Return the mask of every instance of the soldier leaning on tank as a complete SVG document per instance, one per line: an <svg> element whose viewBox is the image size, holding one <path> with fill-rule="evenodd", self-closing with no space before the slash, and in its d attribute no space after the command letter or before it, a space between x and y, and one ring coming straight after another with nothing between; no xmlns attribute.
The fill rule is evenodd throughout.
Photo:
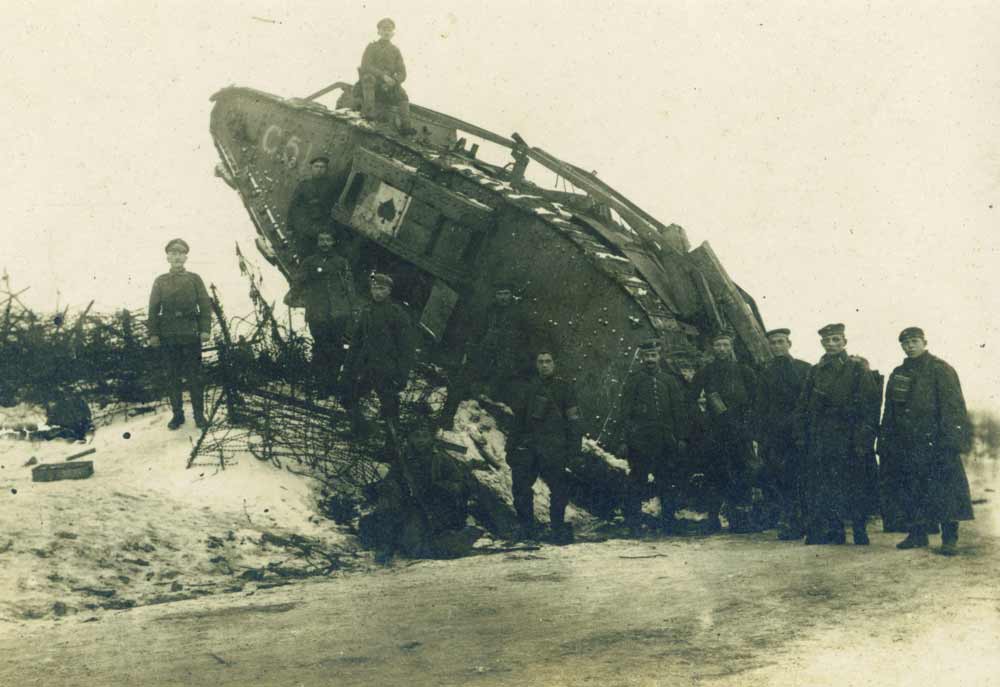
<svg viewBox="0 0 1000 687"><path fill-rule="evenodd" d="M566 470L580 452L582 433L575 389L571 382L555 374L556 366L554 354L549 350L539 349L536 356L536 375L528 382L516 410L515 425L508 442L507 460L512 472L512 495L519 523L519 538L533 538L536 532L533 501L533 485L540 476L550 489L550 519L553 543L571 543L574 537L572 526L565 522L565 512L569 499L569 484Z"/></svg>
<svg viewBox="0 0 1000 687"><path fill-rule="evenodd" d="M320 394L327 396L336 392L336 382L345 357L345 343L351 327L356 296L352 271L346 259L335 252L336 243L332 233L324 231L317 236L317 252L304 260L295 276L294 283L301 291L305 309L305 318L313 338L313 354L312 363Z"/></svg>
<svg viewBox="0 0 1000 687"><path fill-rule="evenodd" d="M416 348L416 338L410 317L402 307L391 299L393 280L387 275L379 273L371 278L371 302L362 309L351 337L351 344L344 366L344 378L350 386L347 402L351 409L353 433L361 433L363 426L362 401L370 391L375 391L381 404L380 414L384 419L396 422L399 416L399 394L406 385Z"/></svg>
<svg viewBox="0 0 1000 687"><path fill-rule="evenodd" d="M867 545L869 541L866 529L867 516L873 511L872 495L877 489L869 463L876 432L875 421L868 409L880 392L866 359L846 353L846 340L844 324L829 324L818 331L825 354L807 375L796 409L797 447L803 452L801 478L807 544L843 544L846 540L844 521L851 521L855 545Z"/></svg>
<svg viewBox="0 0 1000 687"><path fill-rule="evenodd" d="M971 428L958 376L950 365L927 351L927 342L923 329L909 326L900 333L899 340L907 358L894 370L888 381L885 406L878 441L885 508L893 508L899 511L908 536L896 546L901 549L927 547L927 532L933 524L940 523L942 542L941 553L953 556L957 551L958 521L974 519L968 483L960 455L971 448Z"/></svg>
<svg viewBox="0 0 1000 687"><path fill-rule="evenodd" d="M331 231L331 211L339 196L340 184L328 174L329 158L323 154L310 160L310 177L299 182L292 195L287 215L287 224L293 249L301 260L315 252L318 234L322 231Z"/></svg>
<svg viewBox="0 0 1000 687"><path fill-rule="evenodd" d="M195 423L200 429L208 426L204 414L203 387L201 367L201 346L209 341L211 330L211 305L207 291L200 276L184 269L189 253L189 245L183 239L173 239L165 246L170 271L156 278L151 291L148 310L148 329L150 346L161 348L165 364L170 401L173 414L167 426L173 431L185 422L183 408L182 391L185 381L189 390Z"/></svg>
<svg viewBox="0 0 1000 687"><path fill-rule="evenodd" d="M406 135L414 134L410 119L408 95L401 85L406 78L406 69L400 50L391 42L395 31L395 25L392 19L384 18L378 22L377 28L380 39L369 44L364 51L359 71L362 108L362 115L368 119L376 119L378 105L396 105L399 111L400 125L400 132Z"/></svg>
<svg viewBox="0 0 1000 687"><path fill-rule="evenodd" d="M801 488L800 481L801 457L796 448L795 409L811 364L791 356L790 329L781 328L768 331L766 335L773 358L767 363L759 376L758 405L758 432L763 466L760 482L766 501L774 504L777 511L780 540L796 540L804 536L801 508Z"/></svg>
<svg viewBox="0 0 1000 687"><path fill-rule="evenodd" d="M708 529L717 532L721 528L719 513L723 500L727 505L727 512L731 531L741 533L752 531L750 511L752 505L753 439L755 400L757 385L756 375L750 367L736 361L733 350L733 336L728 333L720 333L712 338L714 360L696 373L688 390L690 412L700 412L698 400L704 393L705 403L704 427L705 433L701 454L706 484L710 493L708 507Z"/></svg>
<svg viewBox="0 0 1000 687"><path fill-rule="evenodd" d="M654 488L661 505L660 529L667 533L677 532L675 513L681 504L682 490L687 483L689 475L685 464L687 421L686 400L683 388L670 374L661 368L659 343L655 341L642 342L639 350L640 368L629 376L623 388L621 417L623 428L623 438L618 454L629 462L629 488L625 502L624 515L631 534L637 537L641 532L641 505L649 491L648 476L653 474Z"/></svg>
<svg viewBox="0 0 1000 687"><path fill-rule="evenodd" d="M510 405L517 396L518 386L530 372L531 362L527 353L528 326L513 297L514 288L511 282L501 281L494 284L494 302L486 311L482 327L471 347L469 362L484 390L491 398Z"/></svg>

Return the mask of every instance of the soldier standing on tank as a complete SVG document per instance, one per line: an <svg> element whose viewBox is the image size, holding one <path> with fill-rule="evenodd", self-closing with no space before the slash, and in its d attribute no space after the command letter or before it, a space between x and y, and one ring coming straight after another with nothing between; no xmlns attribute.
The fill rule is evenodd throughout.
<svg viewBox="0 0 1000 687"><path fill-rule="evenodd" d="M399 422L399 394L406 385L415 354L416 340L410 318L402 306L390 299L393 281L390 276L379 273L371 278L371 303L362 309L351 338L351 343L344 369L344 375L350 386L347 402L351 409L353 431L358 434L363 427L362 400L371 391L375 391L381 404L380 414L386 421Z"/></svg>
<svg viewBox="0 0 1000 687"><path fill-rule="evenodd" d="M561 544L573 542L573 527L565 521L565 512L569 499L569 484L566 471L581 449L582 434L578 405L575 390L571 382L557 375L555 357L551 350L543 347L538 350L536 357L536 374L527 385L516 413L515 426L507 445L514 448L508 451L507 459L512 475L512 494L520 528L520 537L533 539L535 532L533 497L533 485L540 476L550 489L550 519L553 542Z"/></svg>
<svg viewBox="0 0 1000 687"><path fill-rule="evenodd" d="M941 554L956 555L959 521L974 519L968 482L960 455L971 448L971 428L958 376L950 365L927 351L927 342L923 329L909 326L900 333L899 340L906 356L902 364L894 369L888 381L885 407L878 443L886 501L897 505L909 535L896 546L901 549L928 547L928 528L940 522L942 542Z"/></svg>
<svg viewBox="0 0 1000 687"><path fill-rule="evenodd" d="M790 329L778 328L766 333L773 358L767 363L759 376L758 413L760 448L762 454L763 469L760 481L766 500L774 505L779 513L779 540L796 540L804 536L801 508L801 488L800 481L801 457L796 448L795 409L811 364L791 356Z"/></svg>
<svg viewBox="0 0 1000 687"><path fill-rule="evenodd" d="M719 513L722 502L726 502L731 531L741 533L752 531L750 512L752 502L753 440L754 418L757 384L756 376L752 369L735 359L732 335L723 331L712 338L714 360L696 373L689 388L689 407L692 413L699 411L698 401L704 394L705 404L705 439L703 449L703 471L712 495L709 510L708 526L710 531L720 530Z"/></svg>
<svg viewBox="0 0 1000 687"><path fill-rule="evenodd" d="M203 386L201 366L201 346L209 341L211 330L211 304L205 285L199 275L186 271L184 266L188 258L189 245L180 238L169 241L165 248L170 270L156 278L151 291L148 310L148 329L150 346L161 349L165 364L172 415L167 427L173 431L185 422L182 402L182 389L185 381L189 390L195 423L201 429L208 425L204 413Z"/></svg>
<svg viewBox="0 0 1000 687"><path fill-rule="evenodd" d="M406 69L400 50L391 42L395 31L395 25L392 19L384 18L378 22L377 28L380 39L369 44L364 51L359 71L362 102L362 115L369 119L375 119L377 115L377 103L397 106L400 120L400 132L408 136L416 131L411 126L408 95L401 85L406 78Z"/></svg>
<svg viewBox="0 0 1000 687"><path fill-rule="evenodd" d="M685 394L680 384L660 366L660 349L657 341L642 342L639 349L640 368L629 376L623 388L621 418L624 432L618 454L629 462L629 489L626 495L624 514L631 535L638 536L641 532L641 505L648 491L648 478L651 473L654 479L654 489L659 498L661 507L660 530L666 533L675 533L677 529L675 514L681 504L682 491L689 477L685 469L686 435L688 426Z"/></svg>
<svg viewBox="0 0 1000 687"><path fill-rule="evenodd" d="M808 373L797 406L797 447L803 452L802 481L807 544L843 544L846 540L844 521L852 521L853 540L856 545L868 545L866 520L872 509L872 495L877 488L869 464L877 425L871 408L881 389L864 358L848 355L844 324L829 324L818 331L825 354Z"/></svg>
<svg viewBox="0 0 1000 687"><path fill-rule="evenodd" d="M332 233L324 231L317 236L317 253L306 258L301 265L294 282L301 289L305 310L305 318L313 338L313 367L321 395L327 396L335 392L337 379L345 357L346 338L350 331L356 296L351 268L346 259L335 252L336 244Z"/></svg>
<svg viewBox="0 0 1000 687"><path fill-rule="evenodd" d="M311 176L299 182L292 195L287 215L287 226L292 246L301 261L315 252L319 233L325 231L331 232L331 212L339 196L340 188L339 182L328 174L329 158L324 155L318 155L310 161Z"/></svg>

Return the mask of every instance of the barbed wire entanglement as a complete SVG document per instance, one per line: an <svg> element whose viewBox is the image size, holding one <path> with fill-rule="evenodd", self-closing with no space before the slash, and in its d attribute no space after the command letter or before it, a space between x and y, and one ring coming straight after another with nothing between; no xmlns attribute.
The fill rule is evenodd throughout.
<svg viewBox="0 0 1000 687"><path fill-rule="evenodd" d="M187 466L215 465L224 468L247 454L293 471L303 470L323 481L329 496L328 505L330 511L352 511L363 499L364 489L383 475L390 440L382 422L370 422L373 432L352 436L350 414L338 399L317 394L309 363L310 340L294 328L290 318L281 322L273 304L262 293L263 279L258 269L235 247L240 270L247 280L253 311L249 316L228 319L213 285L210 292L217 329L215 347L217 354L216 384L205 399L209 423L192 448ZM416 406L441 407L436 401L443 385L440 372L432 366L418 365L402 398L401 425L409 424ZM363 414L372 421L378 414L378 401L374 396L364 401Z"/></svg>

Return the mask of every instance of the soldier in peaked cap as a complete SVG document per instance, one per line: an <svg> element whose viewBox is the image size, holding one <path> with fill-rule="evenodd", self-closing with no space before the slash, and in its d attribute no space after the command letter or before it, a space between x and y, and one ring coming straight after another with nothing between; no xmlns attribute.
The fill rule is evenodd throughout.
<svg viewBox="0 0 1000 687"><path fill-rule="evenodd" d="M757 384L756 375L750 367L736 360L733 349L733 335L723 330L711 338L714 360L696 373L688 390L690 413L701 412L698 400L704 394L705 405L703 458L706 464L702 468L712 495L710 501L708 527L713 531L720 529L719 512L722 502L726 501L730 529L734 532L745 533L753 529L750 517L752 498L753 434Z"/></svg>
<svg viewBox="0 0 1000 687"><path fill-rule="evenodd" d="M417 341L410 317L402 306L391 299L393 280L389 275L378 273L371 278L371 302L363 308L354 329L344 371L350 390L347 401L351 408L353 430L358 433L362 428L362 401L369 392L375 391L380 401L382 418L397 423L399 415L399 393L405 387L414 357Z"/></svg>
<svg viewBox="0 0 1000 687"><path fill-rule="evenodd" d="M958 376L950 365L927 351L927 341L923 329L909 326L900 333L899 340L906 357L901 365L895 368L889 378L884 412L879 435L878 451L882 461L883 509L896 511L909 535L896 546L902 550L928 546L927 530L932 524L941 523L942 554L953 555L957 552L958 521L974 519L968 483L960 455L971 448L970 424Z"/></svg>
<svg viewBox="0 0 1000 687"><path fill-rule="evenodd" d="M337 239L342 240L347 238L343 231L336 231L331 218L331 212L342 188L341 179L329 175L330 158L325 155L318 155L309 160L310 176L298 183L292 195L287 214L287 231L295 251L301 261L316 252L316 244L319 233L326 231L332 232Z"/></svg>
<svg viewBox="0 0 1000 687"><path fill-rule="evenodd" d="M778 328L766 333L772 357L759 375L758 406L758 432L763 465L760 483L766 499L774 505L779 521L779 540L799 540L804 534L801 511L801 490L799 474L801 467L801 456L795 446L795 409L811 364L791 356L790 329Z"/></svg>
<svg viewBox="0 0 1000 687"><path fill-rule="evenodd" d="M675 513L680 506L681 491L688 478L684 463L688 425L685 394L681 385L660 366L660 349L657 341L644 341L639 348L640 367L628 377L623 388L621 418L624 432L618 454L629 462L629 487L625 502L624 515L631 534L639 535L641 527L641 505L649 490L648 477L653 476L655 493L660 498L661 510L660 526L665 533L676 532Z"/></svg>
<svg viewBox="0 0 1000 687"><path fill-rule="evenodd" d="M797 447L803 451L802 482L807 544L841 544L846 541L844 522L851 521L855 545L867 545L869 541L866 529L867 517L875 511L877 499L877 475L873 447L881 398L881 376L871 370L865 358L848 355L844 324L825 325L818 332L825 352L818 364L808 372L796 407L797 427L796 437Z"/></svg>
<svg viewBox="0 0 1000 687"><path fill-rule="evenodd" d="M379 40L370 43L364 51L359 72L363 116L372 119L376 118L378 105L396 105L399 112L401 134L409 135L416 131L411 127L408 96L401 85L406 78L406 69L400 50L391 42L395 31L395 24L390 18L384 18L377 23Z"/></svg>
<svg viewBox="0 0 1000 687"><path fill-rule="evenodd" d="M191 399L195 423L200 429L207 426L203 403L203 385L201 375L201 346L209 341L211 330L211 303L201 276L184 270L190 248L186 241L178 238L168 242L165 249L170 271L156 278L151 291L148 310L148 329L150 345L161 350L165 362L172 416L168 424L169 429L176 429L185 422L182 397L183 384L187 385Z"/></svg>

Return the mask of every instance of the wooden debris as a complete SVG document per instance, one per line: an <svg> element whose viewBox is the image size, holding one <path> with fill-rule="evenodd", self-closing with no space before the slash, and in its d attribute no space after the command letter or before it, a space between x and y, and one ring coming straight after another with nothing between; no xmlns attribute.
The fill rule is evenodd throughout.
<svg viewBox="0 0 1000 687"><path fill-rule="evenodd" d="M80 461L80 462L57 464L42 464L37 466L32 469L32 480L35 482L45 482L69 479L84 479L88 478L94 474L93 461Z"/></svg>

